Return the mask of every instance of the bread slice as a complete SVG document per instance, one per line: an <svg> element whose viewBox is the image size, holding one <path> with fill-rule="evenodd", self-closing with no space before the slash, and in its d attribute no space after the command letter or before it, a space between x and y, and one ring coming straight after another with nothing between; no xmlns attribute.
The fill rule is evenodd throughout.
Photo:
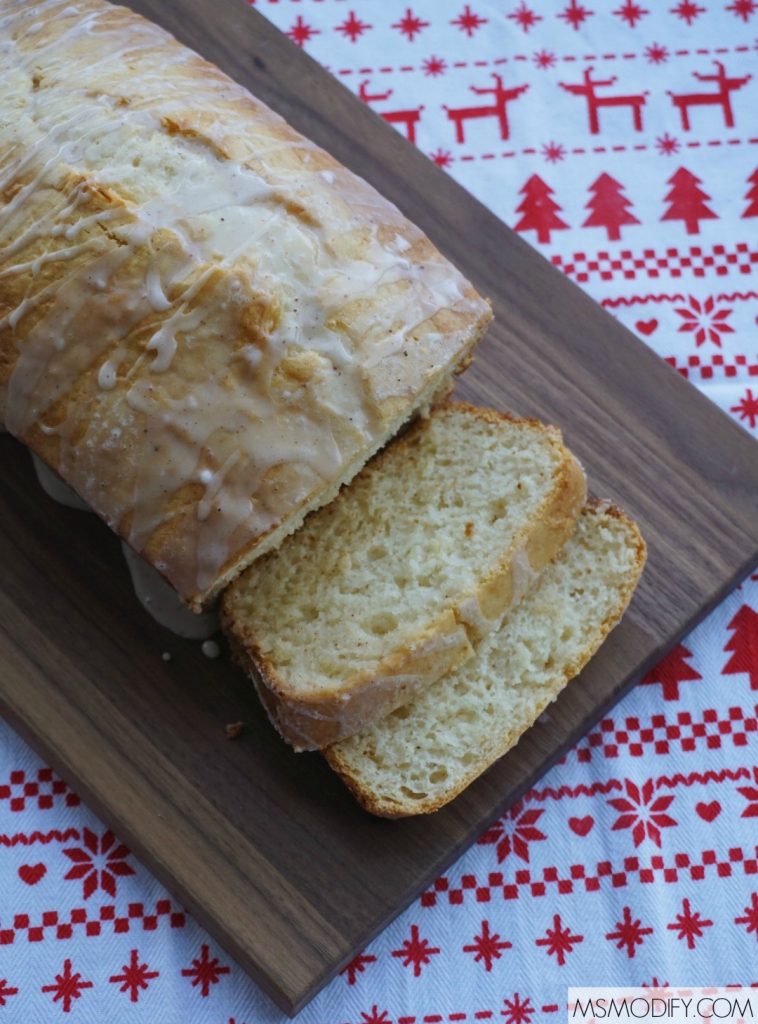
<svg viewBox="0 0 758 1024"><path fill-rule="evenodd" d="M330 764L368 811L387 818L432 812L450 801L515 743L570 680L581 670L625 611L645 562L645 546L637 526L614 506L593 501L583 510L576 532L526 596L508 615L500 631L485 638L473 659L364 732L329 748L325 753Z"/></svg>
<svg viewBox="0 0 758 1024"><path fill-rule="evenodd" d="M283 736L298 749L320 748L363 729L472 656L474 643L499 625L505 612L572 534L586 494L584 474L556 428L463 404L449 404L436 409L372 461L334 503L314 513L278 551L259 560L225 592L221 616L241 664L251 672L268 713Z"/></svg>

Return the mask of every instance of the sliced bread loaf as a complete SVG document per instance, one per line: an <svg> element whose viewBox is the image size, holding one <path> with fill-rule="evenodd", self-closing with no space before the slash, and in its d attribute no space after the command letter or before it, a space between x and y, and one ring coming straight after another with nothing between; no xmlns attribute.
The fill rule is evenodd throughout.
<svg viewBox="0 0 758 1024"><path fill-rule="evenodd" d="M329 748L325 756L367 810L380 816L399 817L433 811L446 804L517 742L522 734L587 662L624 612L645 563L645 545L635 524L613 506L592 501L584 510L575 533L523 600L509 612L500 631L490 635L480 644L475 657L366 731Z"/></svg>
<svg viewBox="0 0 758 1024"><path fill-rule="evenodd" d="M222 619L240 663L250 671L268 713L283 736L298 749L320 748L359 731L474 655L472 644L501 624L503 614L570 537L585 498L585 476L555 427L461 404L441 405L375 458L333 503L317 512L275 552L257 561L223 596Z"/></svg>

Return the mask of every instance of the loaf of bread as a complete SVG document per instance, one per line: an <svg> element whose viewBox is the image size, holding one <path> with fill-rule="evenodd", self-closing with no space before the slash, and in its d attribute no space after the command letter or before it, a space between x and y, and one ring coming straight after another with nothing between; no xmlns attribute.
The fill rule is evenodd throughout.
<svg viewBox="0 0 758 1024"><path fill-rule="evenodd" d="M328 501L415 411L425 408L456 367L465 363L491 316L487 303L395 207L214 67L133 12L95 0L0 0L0 414L6 425L172 583L186 602L197 610L252 560L276 546L301 523L307 512Z"/></svg>
<svg viewBox="0 0 758 1024"><path fill-rule="evenodd" d="M571 535L586 496L585 476L555 428L463 404L441 405L375 458L333 503L317 511L276 551L255 562L222 596L222 620L242 665L251 673L267 711L282 735L298 749L319 748L360 730L473 656L475 643L498 626L512 601L520 596Z"/></svg>
<svg viewBox="0 0 758 1024"><path fill-rule="evenodd" d="M501 630L486 637L473 659L367 730L326 750L327 759L366 809L379 816L398 817L431 812L444 805L511 748L595 652L626 609L645 562L645 545L635 524L615 507L594 501L585 508L575 533L528 594L507 616Z"/></svg>

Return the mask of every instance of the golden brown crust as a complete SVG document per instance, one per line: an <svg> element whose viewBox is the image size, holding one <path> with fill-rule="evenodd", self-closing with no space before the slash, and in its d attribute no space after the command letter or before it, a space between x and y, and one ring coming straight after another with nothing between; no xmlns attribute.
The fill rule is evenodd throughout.
<svg viewBox="0 0 758 1024"><path fill-rule="evenodd" d="M34 4L0 1L0 419L172 583L197 610L247 565L295 530L307 512L326 502L468 358L491 317L490 308L415 226L391 204L220 72L139 15L97 0L39 0Z"/></svg>
<svg viewBox="0 0 758 1024"><path fill-rule="evenodd" d="M560 550L572 533L586 497L586 481L580 465L564 445L559 431L540 422L464 403L450 403L437 409L437 416L460 409L489 423L510 422L527 424L545 434L558 456L558 470L551 489L530 523L523 528L474 593L467 595L454 606L441 609L437 618L423 634L412 639L401 648L393 651L374 669L354 674L332 689L303 697L292 687L260 649L254 633L236 604L244 593L244 581L233 584L222 597L222 627L235 642L240 663L256 681L260 693L266 688L264 704L280 734L298 750L322 748L356 733L411 699L413 695L454 669L474 654L473 644L490 630L497 628L505 612ZM425 427L420 421L392 444L392 456L412 443L416 433ZM378 472L389 455L388 448L363 469L361 475Z"/></svg>
<svg viewBox="0 0 758 1024"><path fill-rule="evenodd" d="M377 816L394 819L415 815L432 813L449 803L515 745L530 726L515 729L501 737L493 737L491 745L468 770L463 778L441 796L422 801L405 802L380 795L366 788L362 779L351 770L349 758L343 758L338 744L322 751L330 766L341 778L364 809ZM625 524L635 549L634 565L620 593L617 606L598 626L592 641L582 654L566 665L561 676L549 690L544 699L535 704L532 722L536 720L572 679L578 675L622 617L630 601L646 562L646 546L637 524L617 506L605 500L588 499L584 513L608 515Z"/></svg>

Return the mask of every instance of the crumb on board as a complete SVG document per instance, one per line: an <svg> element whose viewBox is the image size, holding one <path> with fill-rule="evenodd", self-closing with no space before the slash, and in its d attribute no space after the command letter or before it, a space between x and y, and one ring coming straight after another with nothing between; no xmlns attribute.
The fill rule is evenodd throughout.
<svg viewBox="0 0 758 1024"><path fill-rule="evenodd" d="M244 723L241 721L227 724L225 728L227 739L231 740L238 739L244 728Z"/></svg>
<svg viewBox="0 0 758 1024"><path fill-rule="evenodd" d="M473 522L466 522L465 527L465 536L470 538L473 534L474 528Z"/></svg>
<svg viewBox="0 0 758 1024"><path fill-rule="evenodd" d="M163 651L161 657L164 662L168 662L172 660L172 656L170 652L166 651Z"/></svg>

